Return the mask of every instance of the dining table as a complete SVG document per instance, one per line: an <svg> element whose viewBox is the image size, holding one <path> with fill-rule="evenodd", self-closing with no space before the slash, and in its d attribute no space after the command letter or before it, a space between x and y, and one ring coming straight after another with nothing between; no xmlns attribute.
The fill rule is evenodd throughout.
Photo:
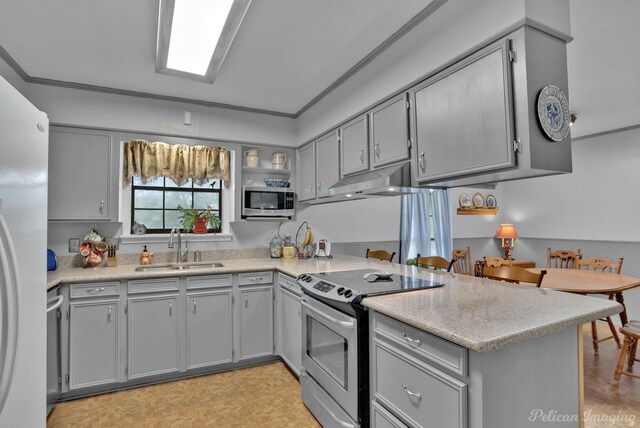
<svg viewBox="0 0 640 428"><path fill-rule="evenodd" d="M543 269L547 271L540 287L583 295L592 294L614 295L616 301L622 305L624 309L619 315L622 325L628 324L628 319L624 302L623 291L629 290L634 288L640 286L640 278L628 275L590 270L555 268L532 268L526 269L532 272L539 273Z"/></svg>

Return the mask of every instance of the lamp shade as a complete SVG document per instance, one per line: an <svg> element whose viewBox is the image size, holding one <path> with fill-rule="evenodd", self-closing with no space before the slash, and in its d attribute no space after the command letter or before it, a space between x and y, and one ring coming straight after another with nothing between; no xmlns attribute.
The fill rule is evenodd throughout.
<svg viewBox="0 0 640 428"><path fill-rule="evenodd" d="M515 228L513 224L500 224L498 229L495 235L495 238L518 238L519 236L515 229Z"/></svg>

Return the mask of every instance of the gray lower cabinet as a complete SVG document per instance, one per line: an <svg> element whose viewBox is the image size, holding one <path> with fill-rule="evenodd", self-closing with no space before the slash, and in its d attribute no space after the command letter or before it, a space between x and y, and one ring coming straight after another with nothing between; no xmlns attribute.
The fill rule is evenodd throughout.
<svg viewBox="0 0 640 428"><path fill-rule="evenodd" d="M232 362L233 335L232 324L232 291L230 286L228 289L187 293L186 311L187 315L187 369Z"/></svg>
<svg viewBox="0 0 640 428"><path fill-rule="evenodd" d="M64 220L116 221L118 208L118 158L117 143L113 142L112 134L107 131L51 127L49 149L49 170L48 217L49 221Z"/></svg>
<svg viewBox="0 0 640 428"><path fill-rule="evenodd" d="M120 346L119 332L120 310L120 303L118 298L73 301L69 305L69 377L68 390L74 390L80 388L102 385L118 382Z"/></svg>
<svg viewBox="0 0 640 428"><path fill-rule="evenodd" d="M281 357L289 367L292 370L298 375L300 374L302 345L301 322L301 290L299 286L293 278L280 274L279 284L280 286L280 300L279 298L280 309Z"/></svg>
<svg viewBox="0 0 640 428"><path fill-rule="evenodd" d="M128 298L128 378L133 379L146 376L175 372L179 371L179 344L178 335L179 315L178 294L170 295L152 295Z"/></svg>
<svg viewBox="0 0 640 428"><path fill-rule="evenodd" d="M243 360L263 356L272 355L274 351L273 318L273 284L261 286L240 287L239 291L240 300L239 319L240 320L239 327L240 342L239 351L239 360Z"/></svg>
<svg viewBox="0 0 640 428"><path fill-rule="evenodd" d="M372 163L374 167L383 166L392 163L404 160L409 159L410 155L409 128L409 123L406 93L402 94L391 99L372 109L370 116L370 132L372 147Z"/></svg>

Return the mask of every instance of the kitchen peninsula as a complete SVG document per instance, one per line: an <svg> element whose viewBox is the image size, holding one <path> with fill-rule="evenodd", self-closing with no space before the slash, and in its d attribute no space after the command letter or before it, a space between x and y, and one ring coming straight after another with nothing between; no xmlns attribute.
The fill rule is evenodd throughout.
<svg viewBox="0 0 640 428"><path fill-rule="evenodd" d="M429 412L446 409L447 415L455 415L455 426L483 427L528 425L531 411L537 409L575 415L579 415L582 390L580 331L582 323L619 313L623 308L615 302L526 286L500 283L489 280L348 256L337 255L332 259L291 260L260 258L218 260L223 267L177 270L136 271L136 264L97 269L65 268L49 273L48 289L79 285L81 291L93 289L92 283L113 284L111 301L121 311L120 336L125 337L125 305L141 299L157 285L170 287L160 291L171 298L176 312L183 305L195 313L196 305L188 300L204 280L214 283L212 290L226 290L243 299L238 293L251 281L251 288L282 287L276 276L292 279L301 274L363 269L380 270L444 283L442 288L367 298L362 303L370 308L371 386L374 419L381 417L391 420L414 420L424 413L421 409L427 406ZM395 397L397 386L389 385L390 377L400 379L409 376L411 391L422 395L411 404L411 396ZM128 372L116 368L117 378L106 390L117 389L131 384L131 366ZM206 367L207 372L240 367L242 363L237 352L222 364ZM184 364L168 375L175 377L200 373L204 368ZM244 360L245 365L278 358L280 345L275 345L273 352ZM88 384L88 389L78 388L74 394L83 395L100 392ZM269 314L277 320L280 316L277 302ZM132 350L120 349L121 361ZM279 342L280 334L274 326L274 342ZM188 321L182 320L176 326L177 333ZM258 274L268 282L262 285L257 279ZM121 338L118 343L126 348L125 340ZM401 339L411 337L413 344ZM178 332L177 342L184 340ZM128 346L134 345L130 336ZM575 421L566 426L577 426Z"/></svg>

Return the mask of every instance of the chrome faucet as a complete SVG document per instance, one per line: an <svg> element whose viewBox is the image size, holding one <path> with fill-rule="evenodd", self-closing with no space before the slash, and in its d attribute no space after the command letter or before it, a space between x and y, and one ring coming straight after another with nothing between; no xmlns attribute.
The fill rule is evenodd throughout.
<svg viewBox="0 0 640 428"><path fill-rule="evenodd" d="M187 258L188 250L187 238L185 235L185 247L186 248L182 249L182 239L180 229L175 226L170 232L169 242L168 244L168 248L173 248L174 233L177 233L177 241L176 261L179 263L183 262Z"/></svg>

